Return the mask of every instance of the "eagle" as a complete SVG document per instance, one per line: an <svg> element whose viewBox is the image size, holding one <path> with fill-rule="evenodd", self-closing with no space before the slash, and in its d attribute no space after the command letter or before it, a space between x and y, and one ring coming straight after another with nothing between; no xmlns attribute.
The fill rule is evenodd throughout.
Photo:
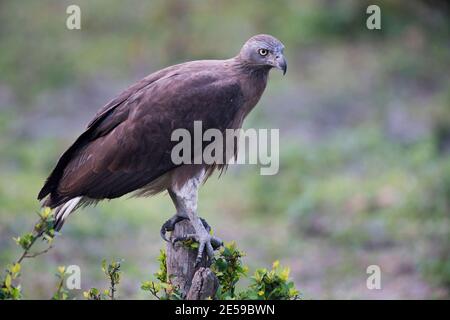
<svg viewBox="0 0 450 320"><path fill-rule="evenodd" d="M215 250L222 245L221 239L211 235L208 223L197 215L198 189L215 170L223 170L227 164L183 163L173 163L171 156L171 151L176 142L172 141L171 134L175 129L185 129L192 133L194 122L201 121L204 130L214 128L223 133L228 129L239 129L248 113L255 107L266 87L269 71L273 68L281 69L285 75L287 67L283 44L272 35L260 34L249 38L235 57L225 60L206 60L192 61L171 66L155 72L129 87L99 110L88 124L86 129L61 156L38 195L42 206L54 209L55 219L54 229L59 231L70 214L80 207L96 203L101 200L118 198L126 194L149 196L168 191L176 209L176 214L164 223L159 233L167 242L166 233L174 230L175 224L188 218L196 233L174 241L191 239L199 243L197 262L201 261L204 251L211 259Z"/></svg>

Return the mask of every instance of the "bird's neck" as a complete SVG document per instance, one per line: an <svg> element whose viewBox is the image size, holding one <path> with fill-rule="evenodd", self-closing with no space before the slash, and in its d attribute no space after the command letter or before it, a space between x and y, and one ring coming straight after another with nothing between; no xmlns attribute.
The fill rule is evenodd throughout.
<svg viewBox="0 0 450 320"><path fill-rule="evenodd" d="M257 103L262 95L266 87L269 72L271 68L268 66L256 65L248 63L239 56L233 58L233 68L237 74L240 79L245 80L240 82L242 91L244 95L246 102L242 109L244 118L253 108Z"/></svg>
<svg viewBox="0 0 450 320"><path fill-rule="evenodd" d="M265 82L267 81L268 74L271 68L270 66L264 65L258 65L250 63L244 59L239 55L232 59L236 70L241 74L248 76L251 79L258 80L256 81L261 81L261 80Z"/></svg>

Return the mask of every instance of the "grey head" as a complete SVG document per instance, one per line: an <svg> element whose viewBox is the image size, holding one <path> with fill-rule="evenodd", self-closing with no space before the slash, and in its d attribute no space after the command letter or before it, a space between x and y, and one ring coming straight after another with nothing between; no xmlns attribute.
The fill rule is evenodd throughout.
<svg viewBox="0 0 450 320"><path fill-rule="evenodd" d="M287 70L287 62L283 54L284 46L281 41L270 35L264 34L260 34L252 37L244 44L238 56L241 61L247 65L256 67L260 66L263 67L276 68L283 71L283 76Z"/></svg>

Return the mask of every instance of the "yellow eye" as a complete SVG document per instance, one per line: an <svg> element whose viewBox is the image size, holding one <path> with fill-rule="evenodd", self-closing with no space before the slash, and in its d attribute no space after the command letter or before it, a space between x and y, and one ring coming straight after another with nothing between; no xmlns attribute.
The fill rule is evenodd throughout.
<svg viewBox="0 0 450 320"><path fill-rule="evenodd" d="M268 54L268 50L266 49L259 49L258 52L261 56L266 56Z"/></svg>

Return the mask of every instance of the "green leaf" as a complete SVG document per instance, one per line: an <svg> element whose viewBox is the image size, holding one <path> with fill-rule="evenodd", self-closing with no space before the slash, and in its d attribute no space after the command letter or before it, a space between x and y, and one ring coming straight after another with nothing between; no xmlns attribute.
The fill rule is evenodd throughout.
<svg viewBox="0 0 450 320"><path fill-rule="evenodd" d="M7 274L5 278L4 284L7 289L10 289L11 288L12 278L10 274Z"/></svg>
<svg viewBox="0 0 450 320"><path fill-rule="evenodd" d="M11 269L10 268L11 273L16 274L18 274L19 273L21 269L21 265L18 263L17 263L13 265Z"/></svg>
<svg viewBox="0 0 450 320"><path fill-rule="evenodd" d="M60 274L64 274L66 269L65 266L59 266L57 269Z"/></svg>

